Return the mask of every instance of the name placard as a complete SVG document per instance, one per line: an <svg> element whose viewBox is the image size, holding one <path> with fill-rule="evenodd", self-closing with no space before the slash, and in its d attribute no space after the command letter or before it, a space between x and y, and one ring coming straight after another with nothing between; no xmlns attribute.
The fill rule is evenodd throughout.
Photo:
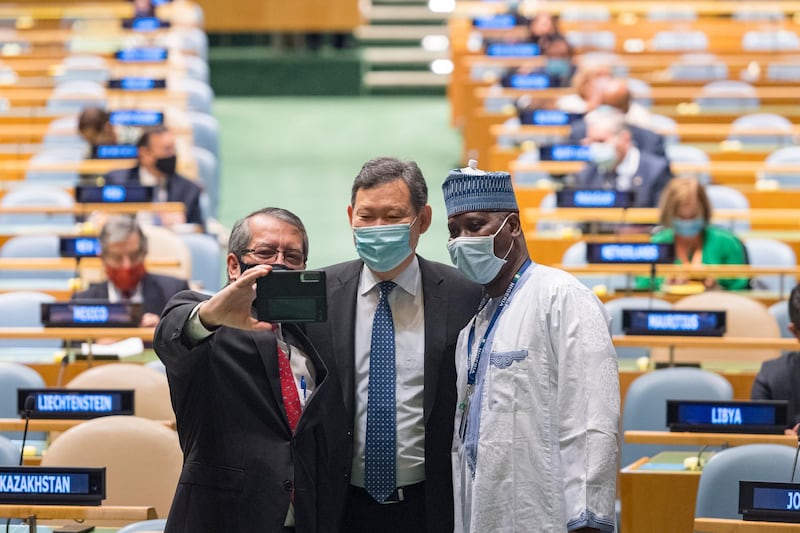
<svg viewBox="0 0 800 533"><path fill-rule="evenodd" d="M590 147L587 145L550 145L548 146L539 146L540 160L545 161L588 161L590 157Z"/></svg>
<svg viewBox="0 0 800 533"><path fill-rule="evenodd" d="M134 48L128 48L117 51L115 55L116 59L121 62L132 62L136 63L143 62L163 62L167 60L168 54L168 49L161 47L138 47Z"/></svg>
<svg viewBox="0 0 800 533"><path fill-rule="evenodd" d="M739 481L739 507L738 512L742 514L743 520L750 521L768 521L777 522L800 523L800 483L788 483L757 481Z"/></svg>
<svg viewBox="0 0 800 533"><path fill-rule="evenodd" d="M41 303L41 316L42 324L46 327L134 327L138 325L141 319L142 310L140 303L122 302L111 303L101 300L75 300L68 302Z"/></svg>
<svg viewBox="0 0 800 533"><path fill-rule="evenodd" d="M130 126L137 127L145 127L162 125L164 120L164 114L158 111L136 110L119 110L117 111L112 111L109 116L109 120L112 125Z"/></svg>
<svg viewBox="0 0 800 533"><path fill-rule="evenodd" d="M138 152L138 148L134 145L97 145L92 148L92 156L96 159L136 159Z"/></svg>
<svg viewBox="0 0 800 533"><path fill-rule="evenodd" d="M537 109L533 110L523 111L520 115L520 123L527 125L550 126L558 126L567 125L581 117L581 114L568 113L558 110L553 110Z"/></svg>
<svg viewBox="0 0 800 533"><path fill-rule="evenodd" d="M163 28L169 28L171 24L166 20L162 20L156 17L138 17L130 19L126 19L122 21L122 27L137 32L151 32Z"/></svg>
<svg viewBox="0 0 800 533"><path fill-rule="evenodd" d="M106 467L97 468L51 467L31 466L0 466L0 504L28 504L32 505L43 504L70 505L100 505L101 501L106 498Z"/></svg>
<svg viewBox="0 0 800 533"><path fill-rule="evenodd" d="M107 185L103 186L76 186L75 191L76 201L80 203L111 203L134 202L152 202L153 198L153 187L149 186L131 185Z"/></svg>
<svg viewBox="0 0 800 533"><path fill-rule="evenodd" d="M787 426L788 401L729 401L667 400L667 423L671 431L738 433L782 434Z"/></svg>
<svg viewBox="0 0 800 533"><path fill-rule="evenodd" d="M534 72L525 74L519 73L510 74L505 81L506 86L517 89L536 90L550 88L550 79L546 74Z"/></svg>
<svg viewBox="0 0 800 533"><path fill-rule="evenodd" d="M109 89L119 89L129 91L147 91L157 89L164 89L166 86L166 80L143 77L133 76L108 80L107 85Z"/></svg>
<svg viewBox="0 0 800 533"><path fill-rule="evenodd" d="M96 237L81 237L60 237L59 242L59 251L61 257L81 258L84 257L99 257L101 253L100 239Z"/></svg>
<svg viewBox="0 0 800 533"><path fill-rule="evenodd" d="M563 189L556 192L556 207L575 208L627 208L631 206L634 199L632 191L619 191L611 189Z"/></svg>
<svg viewBox="0 0 800 533"><path fill-rule="evenodd" d="M640 264L670 264L675 262L675 251L674 244L668 243L642 243L638 242L628 243L615 242L609 243L590 242L586 244L586 259L588 263L609 263Z"/></svg>
<svg viewBox="0 0 800 533"><path fill-rule="evenodd" d="M622 315L622 328L625 334L640 335L708 336L721 336L725 333L726 325L726 311L701 311L625 309Z"/></svg>
<svg viewBox="0 0 800 533"><path fill-rule="evenodd" d="M492 29L508 29L514 27L518 21L514 15L505 13L507 14L499 14L491 16L475 17L472 22L474 28L487 30Z"/></svg>
<svg viewBox="0 0 800 533"><path fill-rule="evenodd" d="M486 55L496 57L532 57L537 56L541 53L538 45L531 43L489 43L486 48Z"/></svg>
<svg viewBox="0 0 800 533"><path fill-rule="evenodd" d="M25 404L28 397L33 397L33 408L28 416L33 419L90 419L105 416L134 414L134 390L118 390L114 389L100 390L52 389L18 389L17 394L19 416L25 416Z"/></svg>

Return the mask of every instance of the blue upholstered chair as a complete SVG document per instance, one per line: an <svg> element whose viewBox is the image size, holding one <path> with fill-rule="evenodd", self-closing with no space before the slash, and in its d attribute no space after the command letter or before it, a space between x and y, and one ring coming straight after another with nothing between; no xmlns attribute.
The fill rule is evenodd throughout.
<svg viewBox="0 0 800 533"><path fill-rule="evenodd" d="M624 431L637 430L666 431L667 427L666 422L666 400L671 399L694 400L731 400L733 396L732 386L727 380L718 374L697 368L680 367L657 370L644 374L633 381L629 387L625 397L622 421ZM651 457L667 448L676 449L672 446L628 444L623 443L620 464L624 467L643 457Z"/></svg>
<svg viewBox="0 0 800 533"><path fill-rule="evenodd" d="M715 454L706 464L700 477L697 493L695 517L741 519L742 515L738 513L739 493L739 481L766 481L789 482L795 453L794 447L774 444L750 444L726 449Z"/></svg>

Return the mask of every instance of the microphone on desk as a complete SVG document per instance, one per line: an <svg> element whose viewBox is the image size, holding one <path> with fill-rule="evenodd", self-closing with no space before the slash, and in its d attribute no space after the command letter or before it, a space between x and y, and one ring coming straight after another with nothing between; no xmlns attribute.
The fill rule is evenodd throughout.
<svg viewBox="0 0 800 533"><path fill-rule="evenodd" d="M28 395L25 400L24 404L23 415L25 419L25 424L24 428L19 462L19 466L23 466L24 453L28 432L29 423L31 415L34 409L35 403L35 397L32 395Z"/></svg>
<svg viewBox="0 0 800 533"><path fill-rule="evenodd" d="M800 454L800 443L798 443L795 454L790 478L789 483L794 483L794 480L796 469L798 458L798 454Z"/></svg>

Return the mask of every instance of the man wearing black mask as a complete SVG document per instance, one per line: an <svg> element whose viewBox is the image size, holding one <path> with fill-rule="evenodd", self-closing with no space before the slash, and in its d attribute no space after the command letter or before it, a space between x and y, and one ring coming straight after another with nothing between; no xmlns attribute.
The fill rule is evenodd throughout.
<svg viewBox="0 0 800 533"><path fill-rule="evenodd" d="M202 189L198 184L176 173L177 160L174 135L166 128L162 126L146 130L137 141L138 154L136 167L111 171L105 177L107 184L155 186L154 202L182 202L185 206L185 213L158 213L158 223L168 226L184 223L204 225L201 213L199 200Z"/></svg>

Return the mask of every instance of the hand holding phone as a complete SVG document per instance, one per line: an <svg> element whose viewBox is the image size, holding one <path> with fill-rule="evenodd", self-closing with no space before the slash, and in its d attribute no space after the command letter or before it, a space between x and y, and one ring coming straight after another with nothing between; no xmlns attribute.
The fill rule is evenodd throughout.
<svg viewBox="0 0 800 533"><path fill-rule="evenodd" d="M325 272L321 271L299 270L279 270L258 279L257 284L256 308L258 320L266 322L286 323L299 322L323 322L327 320L327 301Z"/></svg>

